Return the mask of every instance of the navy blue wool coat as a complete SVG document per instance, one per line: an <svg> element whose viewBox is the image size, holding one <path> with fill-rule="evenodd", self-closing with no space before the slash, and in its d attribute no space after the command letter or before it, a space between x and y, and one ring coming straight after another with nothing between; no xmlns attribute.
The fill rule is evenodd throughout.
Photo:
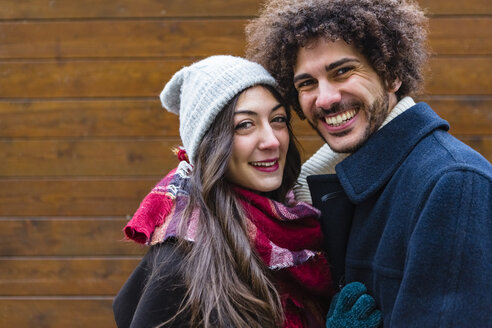
<svg viewBox="0 0 492 328"><path fill-rule="evenodd" d="M448 133L449 125L443 120L425 103L420 103L407 110L370 137L364 146L337 165L335 175L310 176L308 180L314 205L322 210L322 227L325 234L327 251L335 279L341 282L361 281L366 285L384 314L384 327L492 327L492 166L486 159Z"/></svg>

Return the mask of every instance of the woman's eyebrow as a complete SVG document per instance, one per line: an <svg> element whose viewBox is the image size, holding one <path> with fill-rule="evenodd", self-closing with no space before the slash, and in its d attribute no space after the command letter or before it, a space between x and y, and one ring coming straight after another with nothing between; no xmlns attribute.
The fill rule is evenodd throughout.
<svg viewBox="0 0 492 328"><path fill-rule="evenodd" d="M236 110L234 113L234 115L240 114L253 115L258 115L258 113L254 111L244 109L246 110ZM280 108L284 107L284 105L279 103L271 109L271 112L273 112L279 109Z"/></svg>
<svg viewBox="0 0 492 328"><path fill-rule="evenodd" d="M276 105L276 106L272 108L271 112L273 112L285 106L283 104L280 104Z"/></svg>
<svg viewBox="0 0 492 328"><path fill-rule="evenodd" d="M234 115L241 114L254 115L258 115L255 111L247 110L238 110L234 112Z"/></svg>

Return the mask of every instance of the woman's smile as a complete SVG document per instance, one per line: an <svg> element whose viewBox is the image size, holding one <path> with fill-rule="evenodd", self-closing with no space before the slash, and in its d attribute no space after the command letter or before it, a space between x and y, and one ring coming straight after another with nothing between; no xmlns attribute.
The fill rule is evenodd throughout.
<svg viewBox="0 0 492 328"><path fill-rule="evenodd" d="M250 162L249 164L259 171L266 172L273 172L279 169L279 164L278 159L269 159L269 160Z"/></svg>
<svg viewBox="0 0 492 328"><path fill-rule="evenodd" d="M268 90L261 86L256 86L246 90L239 96L234 113L234 138L232 155L229 161L226 177L233 183L251 190L262 192L269 192L278 189L282 183L286 157L289 145L289 134L287 124L288 120L286 110Z"/></svg>

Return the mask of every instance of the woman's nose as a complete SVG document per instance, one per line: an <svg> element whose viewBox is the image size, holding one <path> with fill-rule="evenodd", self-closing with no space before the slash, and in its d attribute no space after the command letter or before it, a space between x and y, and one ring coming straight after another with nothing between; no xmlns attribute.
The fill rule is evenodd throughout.
<svg viewBox="0 0 492 328"><path fill-rule="evenodd" d="M280 146L280 143L276 135L274 130L270 127L266 127L261 133L259 147L261 149L272 149L276 148Z"/></svg>

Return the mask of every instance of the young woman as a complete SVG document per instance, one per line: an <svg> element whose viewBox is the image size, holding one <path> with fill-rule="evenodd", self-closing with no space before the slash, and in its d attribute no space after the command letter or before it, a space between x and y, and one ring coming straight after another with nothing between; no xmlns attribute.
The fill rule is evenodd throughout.
<svg viewBox="0 0 492 328"><path fill-rule="evenodd" d="M290 112L275 89L276 82L260 65L233 56L213 56L184 68L174 75L160 95L164 107L180 116L180 134L186 153L180 152L181 161L178 167L162 180L145 199L125 230L129 239L153 245L115 298L113 307L117 327L324 327L327 308L333 293L329 267L321 251L322 237L318 219L319 212L306 203L295 202L290 191L299 175L300 159L290 127ZM381 318L365 288L360 284L346 286L331 309L327 327L377 327Z"/></svg>

